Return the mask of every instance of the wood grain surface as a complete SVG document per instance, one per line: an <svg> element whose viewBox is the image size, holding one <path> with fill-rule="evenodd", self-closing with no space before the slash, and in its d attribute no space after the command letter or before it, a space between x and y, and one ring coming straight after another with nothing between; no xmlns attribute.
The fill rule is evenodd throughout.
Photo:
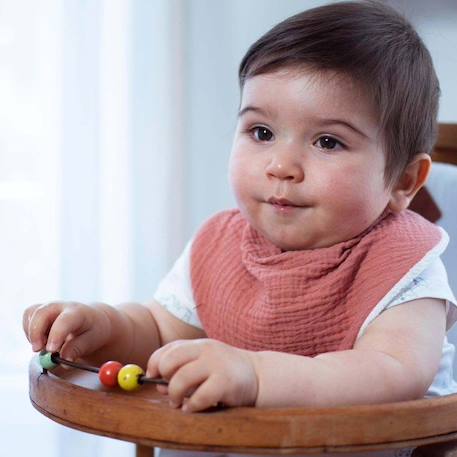
<svg viewBox="0 0 457 457"><path fill-rule="evenodd" d="M38 410L55 421L79 430L129 441L148 446L168 447L178 449L291 455L300 453L349 452L393 448L411 447L439 442L446 442L457 439L457 395L389 404L326 408L283 408L279 409L239 408L220 409L201 413L186 414L169 407L167 399L156 391L154 386L146 385L136 392L129 393L116 389L108 389L99 384L97 375L79 370L62 368L44 374L35 356L30 363L30 397L33 404Z"/></svg>

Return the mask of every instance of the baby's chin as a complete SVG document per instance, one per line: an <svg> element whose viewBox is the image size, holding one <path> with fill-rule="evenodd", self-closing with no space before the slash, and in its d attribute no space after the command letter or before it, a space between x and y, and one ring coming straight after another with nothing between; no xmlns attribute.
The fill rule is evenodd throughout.
<svg viewBox="0 0 457 457"><path fill-rule="evenodd" d="M342 234L338 236L334 234L328 234L327 236L324 234L312 237L311 234L302 234L278 233L269 233L268 231L260 230L263 235L273 244L283 252L294 251L318 249L327 248L346 241L353 236L345 236Z"/></svg>
<svg viewBox="0 0 457 457"><path fill-rule="evenodd" d="M273 233L266 230L259 230L269 241L283 252L305 250L317 248L319 243L315 240L307 239L302 236L297 236L296 234L284 233Z"/></svg>
<svg viewBox="0 0 457 457"><path fill-rule="evenodd" d="M316 230L305 232L301 230L302 226L298 227L296 223L284 224L273 224L269 218L264 218L257 215L254 216L244 208L240 208L241 213L254 229L263 235L266 239L283 252L307 250L330 247L331 246L345 240L343 233L334 234L323 231L321 227Z"/></svg>

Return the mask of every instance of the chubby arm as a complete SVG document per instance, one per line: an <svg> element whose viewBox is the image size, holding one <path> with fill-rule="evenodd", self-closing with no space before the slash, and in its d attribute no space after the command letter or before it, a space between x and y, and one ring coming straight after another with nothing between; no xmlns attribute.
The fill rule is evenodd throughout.
<svg viewBox="0 0 457 457"><path fill-rule="evenodd" d="M161 392L168 393L172 405L189 412L203 410L220 402L229 406L252 405L260 407L313 406L328 406L378 403L413 399L422 397L432 382L439 366L445 332L445 306L443 300L429 299L420 299L403 304L384 312L373 322L351 350L326 353L313 358L269 351L256 352L240 349L212 339L198 339L191 341L178 340L166 345L154 352L148 363L148 376L161 376L170 381L167 388L157 387Z"/></svg>
<svg viewBox="0 0 457 457"><path fill-rule="evenodd" d="M115 307L100 303L89 305L73 302L55 302L47 304L30 306L23 314L23 328L35 352L45 349L52 352L59 351L64 358L81 359L93 364L99 364L111 359L139 364L145 367L148 359L152 352L162 345L177 339L183 340L197 338L202 338L206 336L203 331L179 320L156 302L146 305L131 303L120 305Z"/></svg>
<svg viewBox="0 0 457 457"><path fill-rule="evenodd" d="M358 339L352 350L327 353L311 358L272 352L251 353L257 376L258 387L256 401L256 405L262 407L297 406L332 406L348 404L367 404L415 399L423 396L432 382L439 366L444 338L446 321L444 301L435 299L419 299L397 306L382 313L367 329L364 335Z"/></svg>
<svg viewBox="0 0 457 457"><path fill-rule="evenodd" d="M204 331L186 323L176 317L155 301L145 305L134 303L129 303L107 308L107 312L111 314L112 330L111 337L107 344L99 351L91 356L101 363L108 360L107 355L118 352L120 361L138 364L142 367L146 367L148 359L156 349L175 340L184 340L206 337ZM122 348L129 349L122 352Z"/></svg>

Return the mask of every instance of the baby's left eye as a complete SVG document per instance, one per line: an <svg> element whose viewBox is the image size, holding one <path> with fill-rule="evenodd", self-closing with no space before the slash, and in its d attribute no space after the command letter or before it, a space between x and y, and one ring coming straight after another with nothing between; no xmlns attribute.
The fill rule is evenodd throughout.
<svg viewBox="0 0 457 457"><path fill-rule="evenodd" d="M344 148L344 145L333 137L326 135L319 137L317 141L316 140L315 145L323 149L328 149L332 150L338 148L336 147L343 148Z"/></svg>

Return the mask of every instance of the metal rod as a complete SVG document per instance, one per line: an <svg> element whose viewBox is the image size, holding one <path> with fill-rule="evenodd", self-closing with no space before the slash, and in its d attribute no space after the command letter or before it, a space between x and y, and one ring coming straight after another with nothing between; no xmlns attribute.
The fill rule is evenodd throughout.
<svg viewBox="0 0 457 457"><path fill-rule="evenodd" d="M51 359L54 363L66 365L76 368L88 371L95 373L99 373L99 368L79 363L67 360L60 357L59 353L52 353L51 355Z"/></svg>
<svg viewBox="0 0 457 457"><path fill-rule="evenodd" d="M139 384L149 383L153 384L164 385L168 385L168 381L165 380L160 378L149 378L141 376L140 376L138 380Z"/></svg>
<svg viewBox="0 0 457 457"><path fill-rule="evenodd" d="M51 359L54 363L59 364L67 365L76 368L84 370L95 373L99 373L99 368L76 362L67 360L61 357L60 357L59 353L56 352L51 354ZM168 381L160 378L148 378L141 374L138 379L139 384L144 384L146 383L162 385L168 385Z"/></svg>

